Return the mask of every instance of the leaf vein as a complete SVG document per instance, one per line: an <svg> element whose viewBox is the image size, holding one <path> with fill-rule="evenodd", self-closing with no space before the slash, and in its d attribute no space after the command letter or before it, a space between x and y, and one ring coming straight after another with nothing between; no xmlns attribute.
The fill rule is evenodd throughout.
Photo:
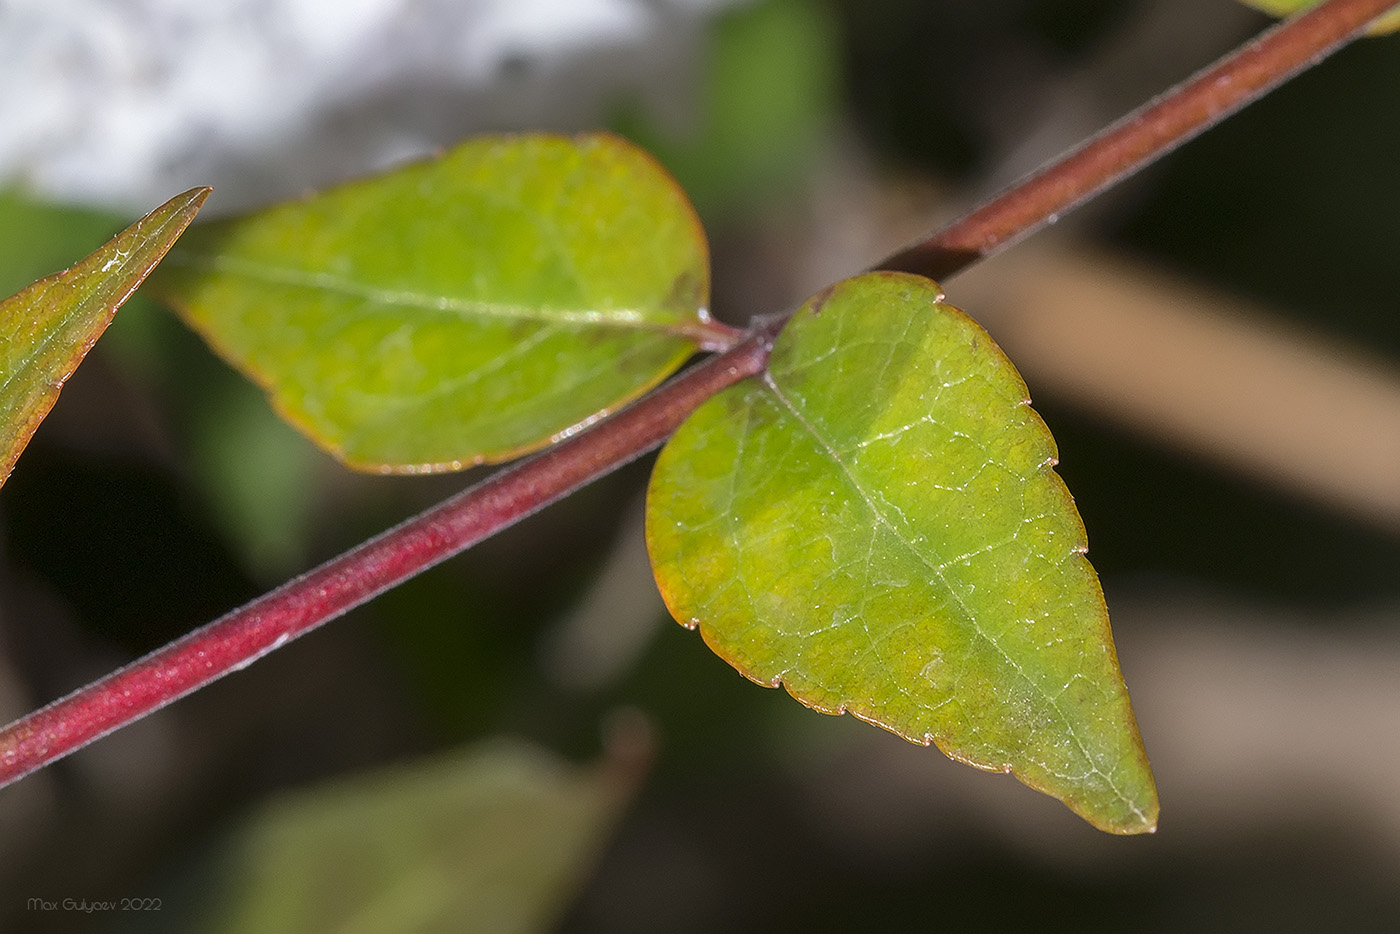
<svg viewBox="0 0 1400 934"><path fill-rule="evenodd" d="M790 415L814 440L841 471L850 487L864 502L877 522L885 527L899 544L934 575L950 595L974 632L997 652L1017 675L1047 702L1067 728L1071 722L1060 706L1059 697L1053 696L1002 648L998 641L985 631L960 592L951 585L942 567L929 561L913 543L907 540L881 511L872 497L841 457L832 443L819 432L778 386L771 373L764 374L764 383ZM1142 816L1136 804L1117 786L1112 777L1101 770L1076 731L1072 729L1066 729L1093 774L1100 775L1116 795Z"/></svg>

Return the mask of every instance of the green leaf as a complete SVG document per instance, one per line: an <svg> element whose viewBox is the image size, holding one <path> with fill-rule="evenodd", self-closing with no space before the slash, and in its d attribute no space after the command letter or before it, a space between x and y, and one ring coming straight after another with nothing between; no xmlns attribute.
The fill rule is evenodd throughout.
<svg viewBox="0 0 1400 934"><path fill-rule="evenodd" d="M525 743L494 741L439 760L400 767L282 796L251 813L219 848L211 865L219 877L195 886L200 905L192 911L199 922L181 924L183 930L304 934L396 931L513 933L547 930L584 880L636 779L616 763L580 769Z"/></svg>
<svg viewBox="0 0 1400 934"><path fill-rule="evenodd" d="M282 415L352 467L384 473L445 470L509 458L547 444L635 398L673 371L718 328L707 317L708 263L704 234L683 194L651 157L615 136L526 136L473 140L440 157L242 218L200 227L190 234L153 284L222 355L265 388Z"/></svg>
<svg viewBox="0 0 1400 934"><path fill-rule="evenodd" d="M1246 5L1278 17L1285 17L1317 5L1322 0L1240 0ZM1368 29L1368 33L1372 35L1386 34L1400 30L1400 10L1394 10L1378 18Z"/></svg>
<svg viewBox="0 0 1400 934"><path fill-rule="evenodd" d="M20 453L54 404L63 385L111 321L115 313L151 271L190 222L210 191L205 187L180 194L127 228L101 248L69 269L40 280L0 304L0 417L0 483L7 479Z"/></svg>
<svg viewBox="0 0 1400 934"><path fill-rule="evenodd" d="M799 701L822 712L852 714L980 768L1012 772L1025 783L1060 799L1095 826L1121 834L1153 830L1157 819L1156 791L1116 660L1101 590L1087 558L1084 529L1066 489L1054 471L1055 446L1012 365L974 321L945 303L935 283L908 274L876 273L845 281L806 303L778 337L765 378L731 387L699 408L662 451L650 485L647 521L648 545L661 592L677 621L699 629L709 646L754 682L785 687Z"/></svg>

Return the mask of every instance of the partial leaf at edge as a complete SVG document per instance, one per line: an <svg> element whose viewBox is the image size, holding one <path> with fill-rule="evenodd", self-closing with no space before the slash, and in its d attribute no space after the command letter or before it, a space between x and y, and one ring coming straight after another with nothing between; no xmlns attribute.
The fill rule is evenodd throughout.
<svg viewBox="0 0 1400 934"><path fill-rule="evenodd" d="M632 400L675 370L707 335L708 257L703 232L683 193L651 157L617 137L525 135L472 140L441 156L251 215L200 227L190 234L156 280L156 287L223 356L265 388L282 415L352 467L382 472L447 470L511 457L539 447Z"/></svg>
<svg viewBox="0 0 1400 934"><path fill-rule="evenodd" d="M1286 17L1317 5L1322 0L1239 0L1246 5L1272 15L1280 17ZM1400 10L1393 10L1377 19L1368 29L1368 34L1377 35L1392 33L1400 29Z"/></svg>
<svg viewBox="0 0 1400 934"><path fill-rule="evenodd" d="M25 446L54 404L63 385L111 321L117 309L127 300L189 224L209 193L209 188L197 188L176 196L117 235L103 247L66 270L40 280L0 303L0 420L0 483L4 482Z"/></svg>
<svg viewBox="0 0 1400 934"><path fill-rule="evenodd" d="M656 464L648 496L647 539L658 584L671 612L746 676L770 687L782 684L799 701L823 712L852 714L980 768L1012 772L1026 784L1057 797L1097 827L1119 833L1151 831L1158 820L1155 788L1115 655L1101 588L1087 558L1083 525L1054 466L1056 451L1048 430L1027 404L1025 384L985 332L967 316L944 303L935 283L913 276L883 272L847 280L806 304L777 338L766 377L732 387L704 404L671 439Z"/></svg>

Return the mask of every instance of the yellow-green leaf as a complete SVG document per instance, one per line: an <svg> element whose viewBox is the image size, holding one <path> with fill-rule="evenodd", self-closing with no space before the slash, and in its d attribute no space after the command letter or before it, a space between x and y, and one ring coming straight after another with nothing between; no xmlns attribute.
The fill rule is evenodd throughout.
<svg viewBox="0 0 1400 934"><path fill-rule="evenodd" d="M4 482L30 438L54 404L63 385L111 321L118 307L126 301L185 229L209 193L207 187L184 192L145 216L73 267L40 280L0 303L0 436L0 483Z"/></svg>
<svg viewBox="0 0 1400 934"><path fill-rule="evenodd" d="M282 415L352 467L385 472L444 470L508 458L548 443L630 400L662 380L715 331L707 316L708 258L703 232L684 194L651 157L617 137L525 135L472 140L440 157L241 218L199 227L183 242L153 284L227 359L263 386Z"/></svg>
<svg viewBox="0 0 1400 934"><path fill-rule="evenodd" d="M1239 0L1244 4L1278 17L1285 17L1317 5L1322 0ZM1367 31L1373 35L1387 34L1400 29L1400 10L1394 10L1378 18Z"/></svg>
<svg viewBox="0 0 1400 934"><path fill-rule="evenodd" d="M1012 772L1025 783L1058 798L1097 827L1119 833L1152 831L1158 818L1155 788L1118 666L1099 582L1087 560L1085 532L1067 490L1053 470L1056 448L1012 365L975 321L944 303L934 282L887 272L848 279L807 303L779 334L766 376L731 388L699 408L661 453L648 492L647 535L656 578L671 612L746 676L827 713L847 712L980 768Z"/></svg>

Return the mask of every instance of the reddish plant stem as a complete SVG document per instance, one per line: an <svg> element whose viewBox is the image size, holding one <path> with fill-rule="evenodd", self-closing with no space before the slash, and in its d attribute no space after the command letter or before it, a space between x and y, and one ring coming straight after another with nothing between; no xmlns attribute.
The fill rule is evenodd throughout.
<svg viewBox="0 0 1400 934"><path fill-rule="evenodd" d="M1216 63L1113 124L1072 151L1020 181L959 220L886 259L873 268L911 272L937 279L944 278L1032 233L1184 143L1343 46L1372 21L1396 5L1396 0L1331 0L1270 29Z"/></svg>
<svg viewBox="0 0 1400 934"><path fill-rule="evenodd" d="M681 329L679 333L693 341L699 350L707 352L724 352L736 345L745 337L748 332L706 315L702 320L691 326Z"/></svg>
<svg viewBox="0 0 1400 934"><path fill-rule="evenodd" d="M771 346L772 330L758 328L725 353L711 357L669 382L664 392L654 393L592 428L561 441L533 457L499 471L482 482L166 646L8 726L0 735L0 787L13 781L251 662L416 574L435 565L654 448L671 435L695 408L722 389L764 371Z"/></svg>
<svg viewBox="0 0 1400 934"><path fill-rule="evenodd" d="M781 318L762 320L730 347L736 331L719 325L701 335L711 349L729 348L671 381L631 407L492 477L200 629L0 730L0 787L233 671L512 524L660 444L706 399L728 386L763 371ZM876 267L914 272L938 278L959 270L1037 228L1204 129L1338 47L1396 0L1330 0L1310 13L1288 21L957 222Z"/></svg>

